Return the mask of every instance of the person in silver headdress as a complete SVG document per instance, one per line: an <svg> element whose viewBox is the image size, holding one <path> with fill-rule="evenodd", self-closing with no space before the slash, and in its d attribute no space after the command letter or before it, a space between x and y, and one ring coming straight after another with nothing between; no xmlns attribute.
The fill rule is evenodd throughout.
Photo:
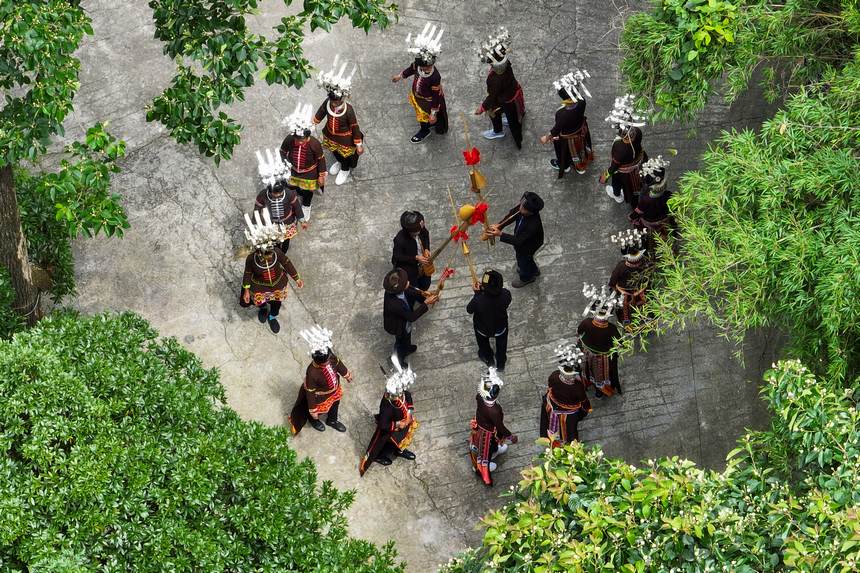
<svg viewBox="0 0 860 573"><path fill-rule="evenodd" d="M486 112L492 124L492 128L481 133L485 139L497 139L505 136L502 124L507 124L518 149L522 149L522 121L525 111L523 91L516 79L509 59L510 43L510 35L506 28L500 27L496 33L490 36L478 52L482 61L491 66L486 79L487 95L475 112L475 116Z"/></svg>

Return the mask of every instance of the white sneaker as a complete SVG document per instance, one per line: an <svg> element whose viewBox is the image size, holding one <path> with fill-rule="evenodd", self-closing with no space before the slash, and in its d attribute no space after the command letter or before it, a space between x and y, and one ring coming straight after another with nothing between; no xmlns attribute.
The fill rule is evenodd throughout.
<svg viewBox="0 0 860 573"><path fill-rule="evenodd" d="M303 206L304 219L305 223L310 221L311 211L311 206Z"/></svg>
<svg viewBox="0 0 860 573"><path fill-rule="evenodd" d="M502 119L502 121L503 125L508 126L509 124L507 116L503 114Z"/></svg>
<svg viewBox="0 0 860 573"><path fill-rule="evenodd" d="M612 186L610 185L606 185L605 190L608 196L616 201L616 202L621 203L624 201L622 194L616 195Z"/></svg>
<svg viewBox="0 0 860 573"><path fill-rule="evenodd" d="M487 130L483 131L482 135L484 138L489 140L502 138L506 137L504 131L497 133L492 129Z"/></svg>
<svg viewBox="0 0 860 573"><path fill-rule="evenodd" d="M496 452L494 453L492 457L495 458L496 456L504 454L508 449L508 444L503 444L498 447L498 448Z"/></svg>
<svg viewBox="0 0 860 573"><path fill-rule="evenodd" d="M488 466L489 467L489 471L492 472L496 470L497 468L497 464L493 462L490 462Z"/></svg>
<svg viewBox="0 0 860 573"><path fill-rule="evenodd" d="M330 175L337 175L341 170L341 166L339 162L335 161L334 161L332 165L329 169L328 171Z"/></svg>
<svg viewBox="0 0 860 573"><path fill-rule="evenodd" d="M339 170L335 180L335 184L339 186L345 183L349 179L350 171Z"/></svg>

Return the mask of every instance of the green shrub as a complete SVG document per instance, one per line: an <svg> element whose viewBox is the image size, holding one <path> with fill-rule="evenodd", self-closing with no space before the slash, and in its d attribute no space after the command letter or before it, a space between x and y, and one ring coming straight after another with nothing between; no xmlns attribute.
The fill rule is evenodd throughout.
<svg viewBox="0 0 860 573"><path fill-rule="evenodd" d="M854 572L860 563L860 418L856 403L838 385L818 380L797 361L784 361L764 376L767 384L762 391L773 415L769 431L750 433L739 440L739 447L728 454L726 469L722 473L699 469L692 462L675 458L647 462L638 468L603 456L601 449L575 445L545 451L538 465L523 471L523 478L512 493L514 501L483 519L486 530L482 548L453 561L444 571L451 573L503 571L532 571L536 573L571 571L616 571L634 573L649 571L702 571L751 572L784 570Z"/></svg>
<svg viewBox="0 0 860 573"><path fill-rule="evenodd" d="M827 75L823 83L800 91L757 133L750 131L725 133L704 156L702 170L685 173L670 206L683 238L678 254L664 247L660 255L658 286L651 290L645 311L661 320L642 324L643 333L683 325L690 317L705 317L734 340L741 341L749 328L768 327L782 329L790 335L791 354L830 380L850 380L860 372L860 218L860 177L857 169L860 152L860 54L855 62Z"/></svg>
<svg viewBox="0 0 860 573"><path fill-rule="evenodd" d="M624 56L620 68L630 90L643 96L655 106L654 119L678 119L690 121L703 109L709 97L720 89L724 77L729 81L725 99L732 101L747 87L755 69L763 69L763 84L770 99L808 82L818 81L823 73L831 67L838 67L849 61L860 39L860 10L856 0L797 0L781 3L759 0L655 0L653 11L634 14L626 21L621 40Z"/></svg>
<svg viewBox="0 0 860 573"><path fill-rule="evenodd" d="M173 339L160 339L146 321L132 314L86 318L62 313L53 315L8 342L0 342L0 451L5 452L0 474L0 571L110 571L121 572L202 571L211 572L350 571L374 573L400 571L392 544L380 549L367 542L348 538L344 513L354 493L337 491L329 482L319 483L311 461L300 461L287 444L289 431L244 421L224 404L225 396L216 371L203 369L199 360Z"/></svg>

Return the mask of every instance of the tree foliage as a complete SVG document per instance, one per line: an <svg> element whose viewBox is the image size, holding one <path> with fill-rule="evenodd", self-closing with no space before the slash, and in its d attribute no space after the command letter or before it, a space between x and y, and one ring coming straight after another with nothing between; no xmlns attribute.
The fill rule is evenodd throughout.
<svg viewBox="0 0 860 573"><path fill-rule="evenodd" d="M739 440L738 448L729 453L723 473L699 469L692 462L675 458L648 461L639 468L602 455L602 450L578 445L545 450L538 465L523 471L523 478L511 494L514 501L482 520L486 530L482 548L452 561L444 570L448 573L504 571L562 572L571 571L614 571L637 573L648 571L719 571L745 573L784 570L850 572L860 567L860 414L854 401L835 383L817 379L797 361L785 361L766 374L762 392L773 414L769 431L749 433Z"/></svg>
<svg viewBox="0 0 860 573"><path fill-rule="evenodd" d="M0 483L0 567L5 571L303 571L398 572L393 545L380 549L367 542L348 538L344 513L354 494L338 491L328 482L319 483L312 461L301 461L287 445L289 431L244 421L224 404L224 392L216 371L203 369L199 360L173 339L161 339L143 319L131 314L81 319L71 314L53 315L10 341L0 342Z"/></svg>
<svg viewBox="0 0 860 573"><path fill-rule="evenodd" d="M177 73L168 88L152 102L147 111L147 121L161 121L179 143L195 143L200 152L218 161L229 158L240 139L241 125L219 108L244 99L244 91L253 84L260 73L267 83L301 87L310 76L311 65L304 55L302 45L307 25L313 31L320 28L327 31L342 18L348 18L352 25L367 32L375 24L384 29L396 13L396 5L385 0L304 0L302 11L282 18L275 30L278 35L274 40L249 32L246 16L257 12L259 0L151 0L156 30L155 37L164 42L164 52L177 62ZM293 0L283 0L289 6Z"/></svg>
<svg viewBox="0 0 860 573"><path fill-rule="evenodd" d="M840 66L850 60L856 45L860 42L860 8L856 0L794 0L777 4L767 0L656 0L653 12L633 14L626 22L621 41L624 54L621 69L630 90L643 95L655 108L654 119L680 119L690 122L703 107L711 95L722 89L722 79L727 78L726 100L732 101L747 87L754 71L762 66L768 96L773 98L782 93L784 87L796 87L819 80L827 68Z"/></svg>
<svg viewBox="0 0 860 573"><path fill-rule="evenodd" d="M679 191L669 203L683 238L677 255L665 245L658 254L660 283L652 290L644 312L658 317L659 321L643 323L640 333L681 325L692 316L704 316L739 342L747 329L765 326L784 329L790 334L792 352L810 367L834 380L851 380L860 370L860 196L857 192L860 139L860 56L841 70L828 73L823 83L800 90L757 134L751 131L725 133L704 156L702 169L684 174Z"/></svg>

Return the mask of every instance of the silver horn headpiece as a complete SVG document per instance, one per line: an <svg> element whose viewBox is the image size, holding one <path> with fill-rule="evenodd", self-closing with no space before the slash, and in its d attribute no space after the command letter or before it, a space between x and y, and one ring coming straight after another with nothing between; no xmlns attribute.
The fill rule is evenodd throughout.
<svg viewBox="0 0 860 573"><path fill-rule="evenodd" d="M253 220L247 212L244 216L247 228L244 233L246 238L254 249L267 250L272 248L274 244L282 241L285 233L285 225L273 223L268 209L254 211Z"/></svg>
<svg viewBox="0 0 860 573"><path fill-rule="evenodd" d="M501 25L494 34L490 34L487 40L483 42L478 52L479 57L483 62L495 65L501 65L507 62L507 54L510 48L511 39L509 31Z"/></svg>
<svg viewBox="0 0 860 573"><path fill-rule="evenodd" d="M313 109L311 104L303 104L299 101L293 113L284 119L282 123L286 125L291 133L299 136L303 136L308 132L312 131L314 126L313 121Z"/></svg>
<svg viewBox="0 0 860 573"><path fill-rule="evenodd" d="M632 262L639 261L645 254L646 246L645 239L648 229L627 229L611 236L611 242L620 246L625 259Z"/></svg>
<svg viewBox="0 0 860 573"><path fill-rule="evenodd" d="M580 370L584 355L583 351L574 345L563 339L555 348L555 354L557 359L557 363L561 371L568 374L572 374L576 371Z"/></svg>
<svg viewBox="0 0 860 573"><path fill-rule="evenodd" d="M485 402L491 403L496 400L504 383L495 367L488 367L486 371L482 375L478 387L478 393Z"/></svg>
<svg viewBox="0 0 860 573"><path fill-rule="evenodd" d="M584 101L586 97L592 97L584 82L592 76L586 70L575 69L553 82L554 88L558 91L562 90L567 93L570 99L576 101Z"/></svg>
<svg viewBox="0 0 860 573"><path fill-rule="evenodd" d="M632 127L641 127L646 125L645 117L636 113L634 104L635 96L630 94L625 94L624 96L616 97L614 102L614 106L609 116L604 119L616 129L625 133Z"/></svg>
<svg viewBox="0 0 860 573"><path fill-rule="evenodd" d="M299 332L300 336L306 341L309 347L309 354L312 355L318 353L328 353L332 347L332 331L317 324L312 327L304 329Z"/></svg>
<svg viewBox="0 0 860 573"><path fill-rule="evenodd" d="M346 73L349 63L345 58L341 63L339 53L335 58L330 71L326 72L321 71L317 77L317 84L329 94L333 94L339 99L345 98L350 96L352 87L352 80L357 70L357 65L354 64L349 74Z"/></svg>
<svg viewBox="0 0 860 573"><path fill-rule="evenodd" d="M437 34L437 25L431 25L428 21L425 25L421 33L417 35L413 38L411 31L406 39L407 46L407 51L422 65L433 65L441 51L441 39L444 32L444 28L439 28Z"/></svg>
<svg viewBox="0 0 860 573"><path fill-rule="evenodd" d="M255 151L258 163L258 172L262 183L268 187L274 186L278 182L288 180L291 175L291 167L290 163L283 160L278 149L264 149L265 157L260 150Z"/></svg>
<svg viewBox="0 0 860 573"><path fill-rule="evenodd" d="M416 376L409 366L404 369L397 359L396 355L392 355L391 360L394 366L395 370L390 374L386 380L386 391L389 395L396 396L400 396L414 384L416 380Z"/></svg>
<svg viewBox="0 0 860 573"><path fill-rule="evenodd" d="M596 286L587 283L583 283L583 294L589 301L583 313L583 317L591 316L603 320L607 320L611 315L614 309L621 304L621 297L615 292L609 289L608 285L602 285L599 290Z"/></svg>

